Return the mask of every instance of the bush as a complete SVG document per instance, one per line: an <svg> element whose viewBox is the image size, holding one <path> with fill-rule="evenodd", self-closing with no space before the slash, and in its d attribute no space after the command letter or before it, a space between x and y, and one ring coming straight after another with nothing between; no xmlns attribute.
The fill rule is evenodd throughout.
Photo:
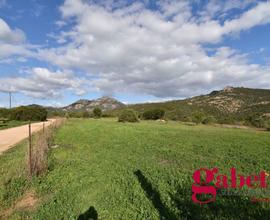
<svg viewBox="0 0 270 220"><path fill-rule="evenodd" d="M192 114L192 122L196 123L197 124L202 123L202 122L205 117L204 118L204 113L200 112L196 112Z"/></svg>
<svg viewBox="0 0 270 220"><path fill-rule="evenodd" d="M69 112L69 116L72 118L82 118L83 116L83 112L79 112L71 111L73 112Z"/></svg>
<svg viewBox="0 0 270 220"><path fill-rule="evenodd" d="M44 108L37 106L21 106L23 107L18 107L11 110L10 116L10 120L27 121L46 121L47 117L47 112Z"/></svg>
<svg viewBox="0 0 270 220"><path fill-rule="evenodd" d="M183 116L184 115L182 111L178 109L176 109L176 110L168 112L167 111L165 117L168 119L175 121L181 121L181 119Z"/></svg>
<svg viewBox="0 0 270 220"><path fill-rule="evenodd" d="M11 110L4 108L0 108L0 118L10 118L10 116Z"/></svg>
<svg viewBox="0 0 270 220"><path fill-rule="evenodd" d="M238 120L233 117L229 115L225 116L220 116L217 121L218 123L223 124L235 124Z"/></svg>
<svg viewBox="0 0 270 220"><path fill-rule="evenodd" d="M203 124L212 124L216 122L216 121L215 117L211 116L207 116L209 117L205 117L202 121Z"/></svg>
<svg viewBox="0 0 270 220"><path fill-rule="evenodd" d="M69 113L61 110L52 110L54 111L50 110L48 112L48 117L66 117L66 114Z"/></svg>
<svg viewBox="0 0 270 220"><path fill-rule="evenodd" d="M107 118L113 117L115 116L111 113L107 112L103 113L102 112L102 117Z"/></svg>
<svg viewBox="0 0 270 220"><path fill-rule="evenodd" d="M267 118L264 124L264 128L265 127L267 131L270 131L270 119Z"/></svg>
<svg viewBox="0 0 270 220"><path fill-rule="evenodd" d="M246 123L249 125L251 125L255 127L261 128L265 127L265 119L262 115L255 113L256 114L249 115L246 119Z"/></svg>
<svg viewBox="0 0 270 220"><path fill-rule="evenodd" d="M97 107L93 109L93 114L94 118L100 118L102 115L102 110L99 108Z"/></svg>
<svg viewBox="0 0 270 220"><path fill-rule="evenodd" d="M90 116L89 112L88 111L84 111L82 114L83 118L89 118Z"/></svg>
<svg viewBox="0 0 270 220"><path fill-rule="evenodd" d="M70 117L69 113L67 111L65 114L65 118L69 119Z"/></svg>
<svg viewBox="0 0 270 220"><path fill-rule="evenodd" d="M136 112L132 109L126 109L122 111L119 116L118 121L121 122L139 122L139 120Z"/></svg>
<svg viewBox="0 0 270 220"><path fill-rule="evenodd" d="M192 121L192 119L189 115L189 114L179 109L174 110L169 112L166 112L165 118L175 121L190 122Z"/></svg>
<svg viewBox="0 0 270 220"><path fill-rule="evenodd" d="M166 112L162 109L152 109L154 110L149 110L144 112L143 114L143 118L146 120L155 120L162 119L164 117L165 113Z"/></svg>

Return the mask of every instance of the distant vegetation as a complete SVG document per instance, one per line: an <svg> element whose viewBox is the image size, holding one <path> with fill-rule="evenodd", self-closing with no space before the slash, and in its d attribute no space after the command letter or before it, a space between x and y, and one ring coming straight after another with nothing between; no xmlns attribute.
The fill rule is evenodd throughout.
<svg viewBox="0 0 270 220"><path fill-rule="evenodd" d="M139 122L139 120L136 112L132 109L126 109L122 111L119 116L118 121L121 122Z"/></svg>
<svg viewBox="0 0 270 220"><path fill-rule="evenodd" d="M24 121L45 121L47 118L47 112L45 108L38 106L20 106L22 107L18 107L10 109L0 109L0 118L4 118L9 120Z"/></svg>
<svg viewBox="0 0 270 220"><path fill-rule="evenodd" d="M145 103L132 105L128 105L126 108L134 109L136 111L141 115L148 114L154 109L163 109L165 112L164 118L167 120L171 120L187 122L191 122L207 124L215 123L224 124L235 124L252 126L260 128L267 128L270 120L270 90L241 88L230 88L230 87L220 91L215 91L209 94L195 97L183 100L179 100L157 103ZM121 109L117 109L109 112L112 115L118 115Z"/></svg>
<svg viewBox="0 0 270 220"><path fill-rule="evenodd" d="M162 109L151 109L153 110L148 110L143 113L143 119L148 120L153 120L162 119L164 117L165 113L166 112Z"/></svg>
<svg viewBox="0 0 270 220"><path fill-rule="evenodd" d="M202 124L211 124L216 123L216 118L213 116L208 116L204 117L204 119L202 120Z"/></svg>
<svg viewBox="0 0 270 220"><path fill-rule="evenodd" d="M204 118L205 117L203 112L194 112L192 115L192 122L196 123L197 124L203 123L202 122Z"/></svg>
<svg viewBox="0 0 270 220"><path fill-rule="evenodd" d="M97 117L93 111L94 105L97 107L102 109L101 117L119 117L121 113L124 109L132 109L137 112L140 119L149 120L154 120L161 119L188 122L193 122L197 124L201 123L206 124L216 123L223 124L232 124L252 126L260 128L265 128L269 127L270 113L270 90L260 89L236 88L228 87L220 91L214 91L207 95L203 95L183 100L179 100L157 103L147 103L128 105L123 104L114 99L107 97L93 101L81 100L67 107L58 109L48 109L49 116L66 116L74 118L93 117ZM110 108L105 107L110 105Z"/></svg>
<svg viewBox="0 0 270 220"><path fill-rule="evenodd" d="M254 114L249 115L246 120L247 121L245 121L247 125L249 125L260 128L267 128L268 130L270 123L270 118L266 116L262 115L258 113L254 113Z"/></svg>
<svg viewBox="0 0 270 220"><path fill-rule="evenodd" d="M266 131L270 131L270 120L268 120L265 124L265 128L268 130Z"/></svg>
<svg viewBox="0 0 270 220"><path fill-rule="evenodd" d="M89 118L90 117L90 113L86 111L85 110L82 114L82 117L85 118Z"/></svg>
<svg viewBox="0 0 270 220"><path fill-rule="evenodd" d="M101 118L102 114L102 110L98 107L97 107L93 109L93 114L94 118Z"/></svg>

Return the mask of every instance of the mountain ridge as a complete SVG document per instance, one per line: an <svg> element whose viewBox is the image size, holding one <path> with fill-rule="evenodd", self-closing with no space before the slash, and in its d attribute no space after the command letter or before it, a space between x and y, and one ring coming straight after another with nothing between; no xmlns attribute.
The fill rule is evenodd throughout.
<svg viewBox="0 0 270 220"><path fill-rule="evenodd" d="M90 100L86 99L81 99L67 106L61 108L62 110L67 111L86 111L90 112L91 111L95 108L98 107L102 109L102 111L114 110L115 109L120 108L125 106L123 103L114 98L108 96L104 96L97 99Z"/></svg>
<svg viewBox="0 0 270 220"><path fill-rule="evenodd" d="M128 105L128 107L132 108L140 113L149 110L156 108L160 108L165 110L168 118L174 120L183 119L183 117L189 117L195 112L203 112L204 114L213 116L220 119L225 120L229 119L243 120L247 117L252 114L256 114L267 115L270 113L270 89L258 89L239 87L225 87L224 89L217 91L213 91L209 94L197 96L181 100L173 100L164 102L154 103L144 103L132 105Z"/></svg>

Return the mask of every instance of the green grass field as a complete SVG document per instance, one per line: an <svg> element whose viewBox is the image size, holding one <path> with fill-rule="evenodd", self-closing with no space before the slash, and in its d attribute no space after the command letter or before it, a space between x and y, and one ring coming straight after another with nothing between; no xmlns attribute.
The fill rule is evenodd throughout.
<svg viewBox="0 0 270 220"><path fill-rule="evenodd" d="M39 204L34 210L16 210L9 219L77 219L79 215L84 214L90 216L96 212L98 219L121 219L125 220L134 219L255 219L268 219L270 211L270 203L250 203L250 194L242 190L239 196L224 196L218 195L216 202L208 205L200 205L192 203L191 196L192 174L197 169L203 167L211 168L218 167L221 173L228 174L231 167L236 167L238 172L244 175L249 175L264 170L269 171L270 157L270 135L266 132L252 130L230 129L207 126L189 126L174 122L164 124L160 122L120 123L113 119L92 120L70 119L56 134L55 142L59 147L50 151L49 172L44 176L34 179L30 183L25 176L25 161L26 143L21 144L0 157L0 213L11 206L21 196L27 191L35 191L39 198ZM262 197L267 197L267 192L257 192Z"/></svg>

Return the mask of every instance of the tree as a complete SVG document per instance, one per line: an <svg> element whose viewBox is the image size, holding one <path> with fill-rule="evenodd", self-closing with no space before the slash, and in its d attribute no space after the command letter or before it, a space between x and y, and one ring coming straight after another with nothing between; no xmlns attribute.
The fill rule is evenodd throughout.
<svg viewBox="0 0 270 220"><path fill-rule="evenodd" d="M0 118L9 118L10 116L11 110L9 109L4 108L0 108Z"/></svg>
<svg viewBox="0 0 270 220"><path fill-rule="evenodd" d="M204 113L200 112L196 112L192 114L192 121L197 124L202 123L202 122L204 118Z"/></svg>
<svg viewBox="0 0 270 220"><path fill-rule="evenodd" d="M99 108L97 107L93 109L93 112L94 118L100 118L102 115L102 110Z"/></svg>
<svg viewBox="0 0 270 220"><path fill-rule="evenodd" d="M119 116L118 119L119 122L139 122L138 116L136 112L132 109L126 109L122 111Z"/></svg>
<svg viewBox="0 0 270 220"><path fill-rule="evenodd" d="M266 121L264 117L262 115L258 113L254 113L254 114L249 115L246 120L247 123L255 127L261 128L265 127L265 121Z"/></svg>
<svg viewBox="0 0 270 220"><path fill-rule="evenodd" d="M10 117L11 120L27 121L31 120L32 121L45 121L47 118L47 111L43 107L37 106L20 106L22 107L18 107L11 110Z"/></svg>
<svg viewBox="0 0 270 220"><path fill-rule="evenodd" d="M165 113L166 112L162 109L152 109L154 110L149 110L144 112L143 114L143 118L146 120L153 120L162 119L164 117Z"/></svg>

